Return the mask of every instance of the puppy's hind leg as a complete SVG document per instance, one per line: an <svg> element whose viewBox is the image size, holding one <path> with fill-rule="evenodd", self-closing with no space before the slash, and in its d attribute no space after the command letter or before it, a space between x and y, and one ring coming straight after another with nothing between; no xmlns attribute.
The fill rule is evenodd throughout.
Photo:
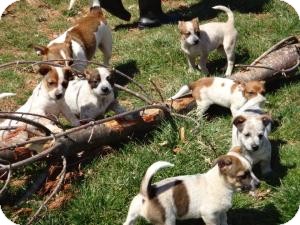
<svg viewBox="0 0 300 225"><path fill-rule="evenodd" d="M225 76L230 76L232 73L234 65L235 57L234 48L236 47L233 45L229 45L231 46L224 47L224 50L226 54L227 60L227 68L225 74Z"/></svg>
<svg viewBox="0 0 300 225"><path fill-rule="evenodd" d="M139 194L134 197L130 205L126 220L123 224L124 225L134 225L135 220L139 217L141 208L142 208L143 204L143 199L142 195Z"/></svg>
<svg viewBox="0 0 300 225"><path fill-rule="evenodd" d="M198 117L202 117L206 110L208 109L211 104L211 102L207 101L200 100L196 100L197 106L197 110L196 108L197 115Z"/></svg>

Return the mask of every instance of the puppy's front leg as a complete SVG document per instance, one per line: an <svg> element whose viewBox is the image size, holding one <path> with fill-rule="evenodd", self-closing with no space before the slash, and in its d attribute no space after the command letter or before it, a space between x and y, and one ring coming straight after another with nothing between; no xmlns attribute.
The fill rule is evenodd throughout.
<svg viewBox="0 0 300 225"><path fill-rule="evenodd" d="M270 176L272 174L271 163L271 159L266 159L268 160L261 161L260 164L262 175L265 177Z"/></svg>
<svg viewBox="0 0 300 225"><path fill-rule="evenodd" d="M209 72L206 66L207 62L207 59L208 55L204 53L202 54L201 54L199 63L198 67L203 73L207 75L208 73L209 75Z"/></svg>
<svg viewBox="0 0 300 225"><path fill-rule="evenodd" d="M65 101L62 101L60 104L61 112L66 119L70 122L72 126L79 126L80 124L80 122L79 121L71 111L67 104L66 105Z"/></svg>
<svg viewBox="0 0 300 225"><path fill-rule="evenodd" d="M227 216L226 212L222 212L224 213L221 213L220 218L220 225L228 225L227 220Z"/></svg>
<svg viewBox="0 0 300 225"><path fill-rule="evenodd" d="M187 55L187 60L189 68L188 67L188 72L190 73L194 72L195 68L196 70L196 65L195 63L196 57L190 56L192 55Z"/></svg>

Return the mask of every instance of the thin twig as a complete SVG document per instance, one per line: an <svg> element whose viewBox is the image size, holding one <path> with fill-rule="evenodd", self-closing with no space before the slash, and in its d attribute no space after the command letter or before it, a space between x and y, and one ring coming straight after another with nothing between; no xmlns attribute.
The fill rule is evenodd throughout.
<svg viewBox="0 0 300 225"><path fill-rule="evenodd" d="M6 189L11 179L12 171L10 162L9 161L9 166L7 178L4 185L0 191L0 198Z"/></svg>
<svg viewBox="0 0 300 225"><path fill-rule="evenodd" d="M60 179L59 179L58 183L53 191L41 205L34 215L31 217L27 224L28 225L29 225L36 219L43 208L47 206L46 205L59 190L61 187L63 183L66 173L67 162L65 157L63 156L62 155L63 162L63 166L62 170L59 175Z"/></svg>
<svg viewBox="0 0 300 225"><path fill-rule="evenodd" d="M129 93L137 97L138 98L139 98L148 104L151 104L149 105L153 104L153 101L151 100L147 97L143 95L133 91L125 87L121 86L117 84L114 84L114 85L116 88Z"/></svg>
<svg viewBox="0 0 300 225"><path fill-rule="evenodd" d="M152 79L149 79L149 80L154 87L156 91L159 95L162 103L163 102L165 101L165 100L161 92L158 87Z"/></svg>
<svg viewBox="0 0 300 225"><path fill-rule="evenodd" d="M8 113L4 114L0 114L0 119L9 119L18 121L23 122L27 124L29 124L43 131L44 131L44 133L48 136L52 133L49 129L40 123L37 122L30 119L25 118L23 117L12 115L10 114L12 113Z"/></svg>

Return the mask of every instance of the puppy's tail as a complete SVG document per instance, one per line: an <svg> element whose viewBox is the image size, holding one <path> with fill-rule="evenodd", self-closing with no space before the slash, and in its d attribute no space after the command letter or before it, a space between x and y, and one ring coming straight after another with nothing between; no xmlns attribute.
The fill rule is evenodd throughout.
<svg viewBox="0 0 300 225"><path fill-rule="evenodd" d="M173 167L174 165L168 162L164 161L158 161L154 163L147 169L145 176L144 176L141 184L140 193L145 196L149 197L151 194L151 182L153 177L157 171L163 168L169 167Z"/></svg>
<svg viewBox="0 0 300 225"><path fill-rule="evenodd" d="M213 7L212 8L214 9L223 11L227 13L228 17L227 23L234 24L234 16L232 11L228 8L224 6L218 5Z"/></svg>
<svg viewBox="0 0 300 225"><path fill-rule="evenodd" d="M17 94L13 93L1 93L0 95L0 99L7 97L15 96Z"/></svg>
<svg viewBox="0 0 300 225"><path fill-rule="evenodd" d="M189 93L191 90L189 86L190 85L185 85L181 87L181 88L175 95L168 99L169 100L174 100L178 98L179 98L185 94Z"/></svg>

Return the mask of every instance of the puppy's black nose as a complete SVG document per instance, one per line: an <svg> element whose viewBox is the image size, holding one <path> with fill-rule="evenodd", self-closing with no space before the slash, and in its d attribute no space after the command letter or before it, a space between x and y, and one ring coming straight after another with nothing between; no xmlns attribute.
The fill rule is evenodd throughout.
<svg viewBox="0 0 300 225"><path fill-rule="evenodd" d="M103 93L108 93L109 92L109 88L107 87L102 87L101 89Z"/></svg>
<svg viewBox="0 0 300 225"><path fill-rule="evenodd" d="M259 146L257 145L253 145L251 146L254 151L257 151L259 148Z"/></svg>
<svg viewBox="0 0 300 225"><path fill-rule="evenodd" d="M61 99L63 96L63 94L56 94L55 97L56 95L56 99Z"/></svg>
<svg viewBox="0 0 300 225"><path fill-rule="evenodd" d="M195 45L199 43L199 40L198 39L194 41L194 43Z"/></svg>

